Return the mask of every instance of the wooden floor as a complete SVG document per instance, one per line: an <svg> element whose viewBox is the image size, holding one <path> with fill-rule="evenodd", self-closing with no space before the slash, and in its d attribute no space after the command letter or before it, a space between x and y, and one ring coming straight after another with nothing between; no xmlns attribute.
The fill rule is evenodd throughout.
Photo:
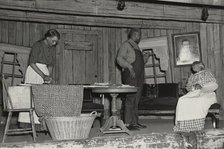
<svg viewBox="0 0 224 149"><path fill-rule="evenodd" d="M140 122L143 124L147 125L147 128L143 129L142 129L139 131L133 131L133 135L140 134L159 133L165 133L163 132L171 133L174 131L172 130L174 125L173 119L165 119L157 118L157 119L149 117L140 117ZM124 133L114 134L106 134L104 135L100 132L99 127L100 129L99 122L97 121L95 121L93 125L93 127L90 132L89 139L96 137L104 137L109 135L112 136L126 136L128 135ZM6 143L25 142L32 142L32 136L30 135L19 135L15 136L8 136L6 140ZM37 142L41 143L46 141L48 142L52 140L49 134L46 134L38 132ZM212 127L211 121L210 119L206 119L206 124L205 128L207 129L211 129ZM0 125L0 139L2 140L4 125ZM219 128L224 128L224 121L220 121L219 126Z"/></svg>

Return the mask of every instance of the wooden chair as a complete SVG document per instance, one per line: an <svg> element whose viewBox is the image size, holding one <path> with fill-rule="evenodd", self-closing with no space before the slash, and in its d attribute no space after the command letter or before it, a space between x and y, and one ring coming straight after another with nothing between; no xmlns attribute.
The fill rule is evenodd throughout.
<svg viewBox="0 0 224 149"><path fill-rule="evenodd" d="M211 118L212 122L213 129L214 127L215 129L218 128L219 118L220 107L221 107L219 103L214 103L209 109L207 116Z"/></svg>
<svg viewBox="0 0 224 149"><path fill-rule="evenodd" d="M8 116L7 121L6 123L3 137L2 142L3 143L5 142L7 135L22 134L32 133L33 135L33 141L36 142L36 134L34 120L33 113L34 109L31 105L30 108L15 108L13 104L13 100L10 96L8 92L8 85L5 79L4 74L2 77L2 85L3 101L3 105L4 111L8 112ZM12 115L15 112L29 112L31 123L31 128L27 128L13 129L9 129ZM22 91L21 94L23 94ZM31 104L32 106L32 101Z"/></svg>

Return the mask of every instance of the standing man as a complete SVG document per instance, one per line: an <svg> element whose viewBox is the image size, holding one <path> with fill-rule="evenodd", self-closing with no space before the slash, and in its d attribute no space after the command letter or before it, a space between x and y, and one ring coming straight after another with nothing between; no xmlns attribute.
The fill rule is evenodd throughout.
<svg viewBox="0 0 224 149"><path fill-rule="evenodd" d="M144 79L144 65L147 61L149 57L149 54L145 54L143 55L139 48L138 43L140 42L141 36L141 30L137 28L132 28L129 33L128 36L128 40L123 43L122 44L118 52L117 59L116 59L118 64L122 67L122 83L124 84L133 86L138 87L138 90L136 94L130 94L126 96L125 105L125 110L124 115L125 123L128 129L131 130L139 130L139 128L145 128L147 127L143 125L138 123L138 104L141 97Z"/></svg>

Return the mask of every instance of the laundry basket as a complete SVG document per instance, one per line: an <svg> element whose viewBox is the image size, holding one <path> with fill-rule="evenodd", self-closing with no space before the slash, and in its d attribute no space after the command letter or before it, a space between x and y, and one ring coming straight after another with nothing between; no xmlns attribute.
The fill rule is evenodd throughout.
<svg viewBox="0 0 224 149"><path fill-rule="evenodd" d="M90 131L95 118L96 118L97 114L95 111L89 114L81 114L80 116L66 117L50 117L46 118L46 123L51 136L53 140L74 140L87 139L89 136Z"/></svg>

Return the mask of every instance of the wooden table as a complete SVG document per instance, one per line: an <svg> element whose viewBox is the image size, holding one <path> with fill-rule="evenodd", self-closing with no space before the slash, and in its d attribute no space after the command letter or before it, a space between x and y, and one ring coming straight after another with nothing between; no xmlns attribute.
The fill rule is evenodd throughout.
<svg viewBox="0 0 224 149"><path fill-rule="evenodd" d="M106 94L110 94L112 98L112 116L109 117L109 119L107 119L104 125L100 129L104 134L109 133L121 133L123 132L128 134L131 135L131 133L125 126L122 120L118 118L117 114L117 110L116 105L117 97L118 95L123 93L127 94L129 93L133 93L137 92L137 88L132 86L116 86L112 85L114 86L102 87L97 87L92 89L92 92L95 93Z"/></svg>

